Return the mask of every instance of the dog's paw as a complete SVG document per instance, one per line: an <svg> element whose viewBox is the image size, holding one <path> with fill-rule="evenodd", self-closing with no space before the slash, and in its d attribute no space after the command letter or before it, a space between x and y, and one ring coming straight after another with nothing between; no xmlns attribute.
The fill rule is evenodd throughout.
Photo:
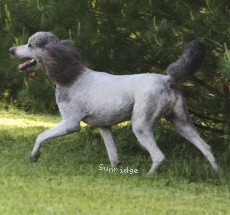
<svg viewBox="0 0 230 215"><path fill-rule="evenodd" d="M40 156L40 153L39 152L35 154L31 154L30 159L31 162L37 162Z"/></svg>

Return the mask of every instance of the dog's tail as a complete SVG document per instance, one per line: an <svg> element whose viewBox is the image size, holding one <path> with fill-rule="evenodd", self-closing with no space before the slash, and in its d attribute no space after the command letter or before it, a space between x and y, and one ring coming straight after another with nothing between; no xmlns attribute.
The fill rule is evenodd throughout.
<svg viewBox="0 0 230 215"><path fill-rule="evenodd" d="M171 82L174 84L179 84L185 82L191 78L199 68L204 59L205 55L205 49L203 44L195 40L188 44L180 58L172 64L171 63L167 69L167 73L170 77Z"/></svg>

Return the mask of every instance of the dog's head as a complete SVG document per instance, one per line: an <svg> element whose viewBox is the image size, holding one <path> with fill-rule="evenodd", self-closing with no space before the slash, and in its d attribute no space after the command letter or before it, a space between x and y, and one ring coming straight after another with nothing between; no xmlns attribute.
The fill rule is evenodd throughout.
<svg viewBox="0 0 230 215"><path fill-rule="evenodd" d="M42 69L46 71L51 80L63 85L66 85L72 82L77 76L83 70L84 66L80 59L80 57L71 42L66 40L59 40L53 33L49 32L37 32L28 39L28 44L24 45L13 47L9 49L11 56L18 58L26 59L26 62L19 65L19 71L26 71L34 69Z"/></svg>
<svg viewBox="0 0 230 215"><path fill-rule="evenodd" d="M33 69L40 68L45 69L45 66L43 61L44 55L44 51L46 46L51 43L56 43L60 41L55 35L50 32L37 32L37 33L33 35L28 39L28 43L26 45L16 46L18 47L13 47L9 49L11 56L18 58L28 59L23 63L19 65L19 70L21 71L25 71Z"/></svg>

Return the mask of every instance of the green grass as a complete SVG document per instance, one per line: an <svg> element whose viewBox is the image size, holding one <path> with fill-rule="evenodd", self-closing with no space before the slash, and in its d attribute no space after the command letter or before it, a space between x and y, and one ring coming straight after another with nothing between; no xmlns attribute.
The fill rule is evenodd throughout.
<svg viewBox="0 0 230 215"><path fill-rule="evenodd" d="M230 187L229 160L230 152L229 148L222 146L222 151L218 149L217 155L224 172L219 176L214 173L206 160L196 149L174 133L166 125L167 135L162 127L156 136L160 146L166 155L167 159L162 168L158 173L150 177L145 176L151 163L148 154L138 144L129 126L118 126L114 128L115 137L122 162L122 168L138 168L139 174L125 174L99 171L99 163L109 167L109 163L104 145L97 129L84 126L80 133L66 136L49 141L43 149L39 162L30 164L29 156L37 135L60 121L59 116L34 115L15 110L6 111L0 110L0 215L29 214L45 215L54 214L97 214L101 215L112 214L147 214L151 215L168 214L196 215L207 214L230 214ZM211 137L209 142L214 142ZM180 141L180 144L173 143Z"/></svg>

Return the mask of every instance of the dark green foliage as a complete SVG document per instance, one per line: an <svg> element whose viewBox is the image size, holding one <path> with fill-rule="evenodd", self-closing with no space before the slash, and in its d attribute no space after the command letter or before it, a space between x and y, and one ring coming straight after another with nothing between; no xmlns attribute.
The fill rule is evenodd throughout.
<svg viewBox="0 0 230 215"><path fill-rule="evenodd" d="M69 39L73 41L78 51L90 66L97 70L118 74L130 74L146 72L164 73L168 65L177 59L186 44L195 38L206 44L207 55L203 66L193 79L182 87L193 118L198 127L225 136L229 135L230 105L229 99L230 95L229 81L230 77L230 26L230 3L226 0L198 0L194 1L178 0L174 1L166 0L148 0L144 1L134 0L110 0L106 1L102 0L76 0L1 0L0 5L0 25L1 29L0 36L1 40L0 47L1 51L0 56L0 100L6 104L13 104L26 110L55 112L56 108L53 93L52 85L47 79L46 75L41 72L21 75L17 70L18 61L9 59L8 49L12 46L25 43L30 35L38 31L51 31L62 39Z"/></svg>

